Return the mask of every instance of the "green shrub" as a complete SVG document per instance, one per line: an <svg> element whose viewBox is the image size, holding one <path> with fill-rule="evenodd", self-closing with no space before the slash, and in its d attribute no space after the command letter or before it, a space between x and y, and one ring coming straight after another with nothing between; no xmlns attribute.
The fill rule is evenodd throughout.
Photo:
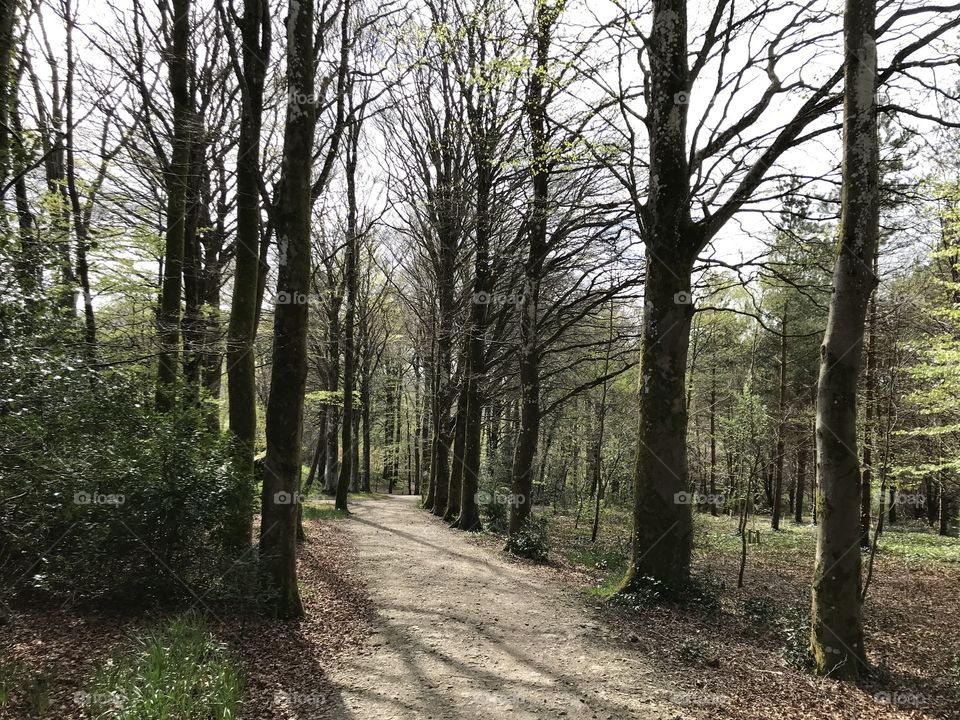
<svg viewBox="0 0 960 720"><path fill-rule="evenodd" d="M224 520L230 505L251 494L237 493L238 480L228 471L224 438L209 430L203 409L182 409L165 416L153 411L152 383L138 370L96 372L79 368L69 356L39 355L24 349L0 344L0 528L0 573L23 578L15 592L29 591L84 601L120 600L127 604L173 602L199 594L210 593L209 597L235 593L240 567L221 580L232 559L223 556Z"/></svg>
<svg viewBox="0 0 960 720"><path fill-rule="evenodd" d="M49 676L45 673L40 673L32 676L29 681L26 687L25 692L28 708L31 716L38 717L43 715L50 706L50 681Z"/></svg>
<svg viewBox="0 0 960 720"><path fill-rule="evenodd" d="M88 717L97 720L231 720L237 717L242 696L242 681L239 667L228 651L213 638L202 619L197 614L189 613L165 622L142 633L118 652L111 663L97 670L85 696Z"/></svg>
<svg viewBox="0 0 960 720"><path fill-rule="evenodd" d="M529 516L526 522L517 533L510 535L507 540L506 549L511 553L517 556L537 561L546 561L549 550L546 521L542 517Z"/></svg>
<svg viewBox="0 0 960 720"><path fill-rule="evenodd" d="M508 502L504 502L503 498L511 497L511 490L507 487L499 487L492 493L482 490L478 491L477 498L480 508L482 524L485 531L497 534L507 534L509 527L509 516L510 506Z"/></svg>
<svg viewBox="0 0 960 720"><path fill-rule="evenodd" d="M20 669L16 663L5 660L0 660L0 709L10 702L10 701L17 685Z"/></svg>
<svg viewBox="0 0 960 720"><path fill-rule="evenodd" d="M717 661L711 650L709 645L705 642L696 638L684 638L681 642L678 651L678 657L685 665L702 665L715 666Z"/></svg>
<svg viewBox="0 0 960 720"><path fill-rule="evenodd" d="M657 579L650 576L640 576L633 579L629 592L620 591L611 597L611 602L638 610L652 607L667 601L673 596L666 585Z"/></svg>
<svg viewBox="0 0 960 720"><path fill-rule="evenodd" d="M708 572L692 577L685 582L671 586L651 576L641 576L634 578L628 591L620 591L611 597L612 602L637 609L643 609L666 603L674 603L708 613L718 612L720 608L720 597L724 587L724 582Z"/></svg>
<svg viewBox="0 0 960 720"><path fill-rule="evenodd" d="M777 620L777 624L782 642L781 654L784 660L788 665L797 669L808 670L813 667L813 660L810 649L811 624L809 610L805 608L792 608Z"/></svg>
<svg viewBox="0 0 960 720"><path fill-rule="evenodd" d="M754 626L762 628L768 628L773 625L776 619L776 606L771 598L763 596L753 596L745 599L743 603L743 611L747 622Z"/></svg>
<svg viewBox="0 0 960 720"><path fill-rule="evenodd" d="M725 586L724 581L709 571L705 571L691 576L689 580L676 590L677 600L684 606L694 608L706 613L715 613L720 611L721 607L720 599Z"/></svg>

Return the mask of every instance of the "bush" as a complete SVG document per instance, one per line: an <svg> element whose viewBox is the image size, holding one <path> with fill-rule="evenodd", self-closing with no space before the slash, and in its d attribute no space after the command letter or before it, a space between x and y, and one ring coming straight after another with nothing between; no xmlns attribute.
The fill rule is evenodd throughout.
<svg viewBox="0 0 960 720"><path fill-rule="evenodd" d="M191 592L235 593L228 585L237 579L218 580L231 561L221 551L227 504L242 495L227 466L224 440L209 429L201 410L183 410L164 416L153 411L152 382L137 370L98 373L75 368L68 357L39 356L0 346L0 571L10 576L26 575L16 591L31 590L57 597L85 600L122 599L125 604L174 601L191 596Z"/></svg>
<svg viewBox="0 0 960 720"><path fill-rule="evenodd" d="M677 598L680 603L688 607L692 607L706 613L715 613L720 611L721 603L720 599L725 586L724 581L709 571L706 571L693 576L677 590Z"/></svg>
<svg viewBox="0 0 960 720"><path fill-rule="evenodd" d="M242 681L239 666L227 650L213 638L200 617L192 612L147 630L114 656L113 662L96 671L85 698L89 718L104 720L230 720L237 717L242 694Z"/></svg>
<svg viewBox="0 0 960 720"><path fill-rule="evenodd" d="M537 561L543 561L547 559L549 547L546 522L544 518L530 515L521 530L507 538L506 550L517 556Z"/></svg>
<svg viewBox="0 0 960 720"><path fill-rule="evenodd" d="M483 527L485 531L497 534L507 534L509 527L509 503L503 502L501 498L510 497L512 491L506 487L499 487L492 493L478 490L478 502L480 508Z"/></svg>
<svg viewBox="0 0 960 720"><path fill-rule="evenodd" d="M678 657L685 665L698 665L717 666L718 662L707 643L695 638L684 638L681 642L678 651Z"/></svg>
<svg viewBox="0 0 960 720"><path fill-rule="evenodd" d="M635 578L628 592L622 591L618 592L611 597L611 602L638 610L652 607L665 602L672 596L666 585L655 578L648 576L640 576Z"/></svg>
<svg viewBox="0 0 960 720"><path fill-rule="evenodd" d="M788 665L797 669L806 670L813 669L813 659L809 648L811 631L811 623L809 610L805 608L792 608L777 620L777 624L783 644L781 650L781 654L784 660Z"/></svg>
<svg viewBox="0 0 960 720"><path fill-rule="evenodd" d="M769 597L761 596L755 596L744 599L743 606L744 616L749 624L762 628L768 628L773 625L776 619L776 608L774 602Z"/></svg>
<svg viewBox="0 0 960 720"><path fill-rule="evenodd" d="M673 585L668 585L657 579L649 576L642 576L634 578L628 591L621 591L612 596L611 600L616 603L637 609L643 609L666 603L675 603L688 608L693 608L706 613L713 613L720 610L720 596L724 587L723 581L708 572L692 577L684 583Z"/></svg>

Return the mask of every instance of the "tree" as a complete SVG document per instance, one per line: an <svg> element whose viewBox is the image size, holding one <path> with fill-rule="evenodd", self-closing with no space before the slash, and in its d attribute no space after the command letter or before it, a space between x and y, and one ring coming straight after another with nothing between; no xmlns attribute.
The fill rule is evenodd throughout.
<svg viewBox="0 0 960 720"><path fill-rule="evenodd" d="M859 517L861 484L856 425L857 388L867 307L877 281L872 267L879 240L880 191L879 186L879 150L876 95L877 89L876 0L847 0L844 16L844 74L843 175L839 248L834 269L833 289L821 354L817 404L817 456L819 468L819 503L821 510L814 570L811 618L811 647L817 672L834 677L856 679L866 662L860 600L861 570Z"/></svg>
<svg viewBox="0 0 960 720"><path fill-rule="evenodd" d="M343 429L343 459L338 480L336 496L336 508L347 511L347 493L350 487L352 477L356 470L354 463L355 426L354 415L355 363L357 356L355 344L356 334L355 322L357 307L359 236L357 212L356 183L357 162L362 116L354 113L351 101L351 108L347 142L345 148L348 215L346 229L346 245L344 267L346 294L346 310L344 324L344 373L342 425Z"/></svg>
<svg viewBox="0 0 960 720"><path fill-rule="evenodd" d="M186 204L190 165L190 144L193 102L189 85L190 70L189 41L191 31L190 16L190 0L174 0L171 39L168 57L168 67L170 91L173 98L173 127L172 150L169 170L166 175L167 207L167 223L160 306L158 314L159 339L161 350L158 360L156 403L158 410L169 411L174 408L180 336L180 319L183 263L186 223Z"/></svg>
<svg viewBox="0 0 960 720"><path fill-rule="evenodd" d="M253 511L254 463L257 426L254 343L257 325L259 300L261 224L260 187L260 151L264 85L272 38L267 0L244 0L242 18L233 17L240 29L241 40L239 53L231 32L227 32L234 70L240 81L242 106L237 151L237 231L233 288L226 350L229 400L229 429L231 436L231 452L237 495L228 505L236 514L231 523L229 542L238 549L248 548L252 533ZM218 5L224 27L229 26L220 1Z"/></svg>
<svg viewBox="0 0 960 720"><path fill-rule="evenodd" d="M282 166L275 209L279 258L277 284L279 302L275 309L271 388L266 417L267 452L264 466L262 520L259 547L259 558L267 614L283 619L303 616L303 608L297 584L296 559L296 523L301 461L302 415L306 380L308 304L300 300L308 293L311 270L311 175L316 118L314 36L314 5L312 0L291 0L287 25L287 106L284 133Z"/></svg>

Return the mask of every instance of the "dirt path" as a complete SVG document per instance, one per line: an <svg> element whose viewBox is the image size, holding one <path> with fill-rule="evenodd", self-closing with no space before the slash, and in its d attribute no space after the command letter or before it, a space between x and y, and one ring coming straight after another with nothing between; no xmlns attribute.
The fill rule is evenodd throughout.
<svg viewBox="0 0 960 720"><path fill-rule="evenodd" d="M690 710L670 703L671 692L620 636L600 623L576 594L544 581L544 573L507 561L492 550L478 546L415 507L413 498L398 497L354 504L347 528L377 613L373 637L360 653L352 653L329 673L339 695L335 708L317 716L304 713L299 717L352 718L363 720L533 718L674 719L691 717Z"/></svg>

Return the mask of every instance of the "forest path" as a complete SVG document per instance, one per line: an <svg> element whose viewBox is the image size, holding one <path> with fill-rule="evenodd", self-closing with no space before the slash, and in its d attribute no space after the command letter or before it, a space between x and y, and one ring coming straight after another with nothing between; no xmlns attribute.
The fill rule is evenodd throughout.
<svg viewBox="0 0 960 720"><path fill-rule="evenodd" d="M355 718L359 720L445 720L505 718L532 719L573 718L672 720L691 716L668 701L672 690L656 683L654 671L616 631L601 624L577 594L548 581L547 571L515 563L451 530L438 519L416 508L416 497L393 497L351 504L352 518L344 522L376 612L373 636L363 648L341 659L329 676L340 696L337 707L318 717Z"/></svg>

